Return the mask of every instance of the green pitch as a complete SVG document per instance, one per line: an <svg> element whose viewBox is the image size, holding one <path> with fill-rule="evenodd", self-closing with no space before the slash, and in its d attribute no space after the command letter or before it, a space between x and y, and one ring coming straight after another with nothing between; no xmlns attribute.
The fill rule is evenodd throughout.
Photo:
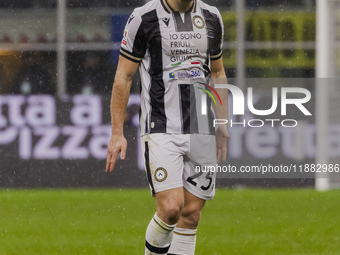
<svg viewBox="0 0 340 255"><path fill-rule="evenodd" d="M139 255L144 254L144 234L146 227L154 213L154 202L148 190L92 190L0 190L0 254L22 255L53 254L90 254ZM204 209L198 232L196 254L201 255L255 254L259 255L326 254L340 254L340 191L333 191L321 193L311 190L223 190L219 189L213 201L209 201Z"/></svg>

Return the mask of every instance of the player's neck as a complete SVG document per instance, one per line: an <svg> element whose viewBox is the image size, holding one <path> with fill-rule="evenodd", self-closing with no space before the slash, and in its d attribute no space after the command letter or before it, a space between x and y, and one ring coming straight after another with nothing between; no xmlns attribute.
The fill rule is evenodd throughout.
<svg viewBox="0 0 340 255"><path fill-rule="evenodd" d="M177 11L181 13L184 13L190 9L193 4L194 0L167 0L168 4L171 6L174 11Z"/></svg>

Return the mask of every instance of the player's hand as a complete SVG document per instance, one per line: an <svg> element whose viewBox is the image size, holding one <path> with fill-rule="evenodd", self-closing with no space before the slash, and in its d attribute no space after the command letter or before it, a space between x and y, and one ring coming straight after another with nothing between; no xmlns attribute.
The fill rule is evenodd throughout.
<svg viewBox="0 0 340 255"><path fill-rule="evenodd" d="M105 172L112 172L114 169L118 155L119 155L120 152L120 160L124 160L126 156L127 142L127 141L123 135L112 135L110 142L108 146L107 159Z"/></svg>
<svg viewBox="0 0 340 255"><path fill-rule="evenodd" d="M217 162L218 164L221 160L226 161L227 155L227 139L231 137L230 136L227 130L226 126L222 125L217 128L215 136L216 138L216 146L217 158Z"/></svg>

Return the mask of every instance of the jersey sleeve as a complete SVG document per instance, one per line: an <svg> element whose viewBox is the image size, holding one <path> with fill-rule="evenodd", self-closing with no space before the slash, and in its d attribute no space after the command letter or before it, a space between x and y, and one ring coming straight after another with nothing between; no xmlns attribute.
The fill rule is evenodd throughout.
<svg viewBox="0 0 340 255"><path fill-rule="evenodd" d="M210 59L213 60L217 60L222 57L223 51L224 31L224 27L222 18L220 13L216 8L217 13L216 17L215 15L216 20L214 28L214 37L211 45L210 54Z"/></svg>
<svg viewBox="0 0 340 255"><path fill-rule="evenodd" d="M142 19L138 12L134 11L129 18L125 27L121 44L120 55L134 62L139 63L143 58L145 54L147 46L147 42L145 34L143 30L143 24Z"/></svg>

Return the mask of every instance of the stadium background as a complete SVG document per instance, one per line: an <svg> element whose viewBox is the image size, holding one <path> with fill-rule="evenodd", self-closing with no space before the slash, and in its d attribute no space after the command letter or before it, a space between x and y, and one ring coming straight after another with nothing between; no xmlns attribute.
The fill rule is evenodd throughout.
<svg viewBox="0 0 340 255"><path fill-rule="evenodd" d="M104 174L106 147L110 134L109 101L118 58L119 47L126 21L133 8L145 1L129 0L0 0L0 254L142 254L145 228L154 212L154 202L150 195L142 165L138 135L139 85L137 76L134 80L125 125L128 142L128 157L126 161L119 161L113 174ZM339 254L340 245L339 191L335 190L321 193L314 190L314 175L308 178L244 179L218 179L217 197L204 209L197 242L197 254ZM222 14L225 28L224 61L227 76L240 84L248 78L296 78L307 82L304 86L312 90L316 73L316 0L205 0L218 7ZM244 145L240 150L229 148L229 161L237 160L255 164L260 161L310 163L315 162L316 149L312 146L290 150L281 131L275 128L272 149ZM257 107L268 106L268 93L259 94ZM309 122L298 132L307 133ZM340 157L335 150L334 163Z"/></svg>
<svg viewBox="0 0 340 255"><path fill-rule="evenodd" d="M139 1L65 1L65 9L59 8L56 1L2 1L0 7L1 16L0 45L0 101L3 115L1 125L0 144L3 166L11 165L24 170L19 172L2 166L0 185L4 187L27 187L114 186L145 187L146 183L145 176L140 170L142 166L138 143L139 137L137 132L138 98L130 102L126 122L126 131L129 141L129 161L117 164L121 168L130 168L127 172L117 171L111 176L102 173L105 155L105 144L109 137L109 97L119 53L119 47L125 24L133 7L138 5ZM218 6L222 14L225 29L224 62L228 78L255 78L315 78L315 1L252 1L244 2L244 43L237 35L237 5L232 1L207 1ZM220 180L220 184L230 186L238 184L273 186L313 186L313 178L308 179ZM44 123L43 116L35 124L30 121L29 112L34 112L35 98L32 94L48 94L55 97L52 101L53 106L45 108L44 102L36 103L46 110L43 114L57 117L49 123ZM273 157L270 153L266 155L249 155L246 147L244 152L233 157L256 160ZM91 105L95 113L79 122L70 119L73 112L86 115ZM98 140L100 151L97 156L91 153L91 145ZM84 131L84 136L79 136L73 148L69 146L79 129ZM313 160L313 156L302 155L297 162L303 163ZM139 88L137 76L131 89L133 94L138 94ZM243 45L244 61L238 60L240 44ZM292 157L282 152L274 156L284 159ZM284 137L280 137L277 148L281 150ZM98 120L90 121L92 115L103 116ZM65 13L64 26L60 26L62 13ZM260 106L267 101L265 95L259 102ZM71 153L79 148L77 156ZM19 113L15 111L16 106L20 108ZM39 109L35 117L39 119ZM80 101L75 103L76 99L81 97Z"/></svg>

